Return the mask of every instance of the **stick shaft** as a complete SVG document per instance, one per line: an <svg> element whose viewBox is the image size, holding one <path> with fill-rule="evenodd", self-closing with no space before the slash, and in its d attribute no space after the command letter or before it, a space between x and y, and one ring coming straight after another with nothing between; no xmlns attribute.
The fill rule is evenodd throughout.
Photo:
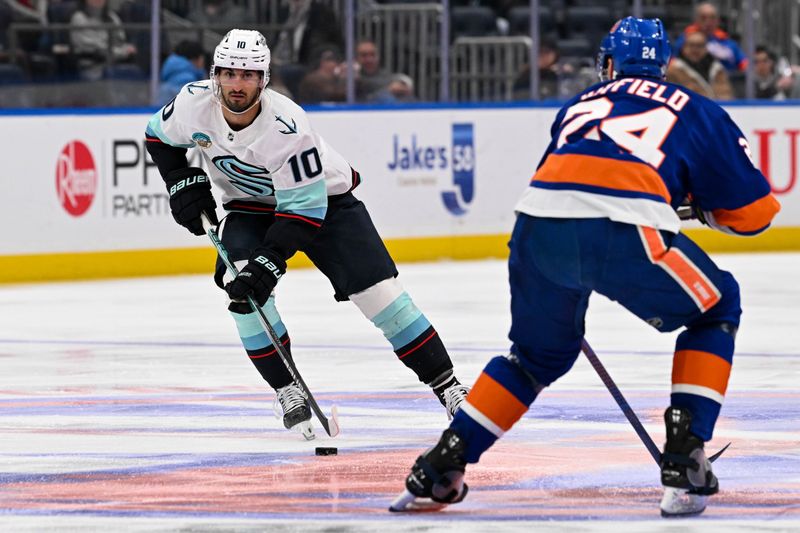
<svg viewBox="0 0 800 533"><path fill-rule="evenodd" d="M309 405L328 435L332 437L336 436L339 431L338 423L336 419L335 410L331 420L326 417L320 408L286 350L280 341L279 337L272 327L260 306L248 295L247 300L257 317L268 338L273 345L292 378L301 388L306 396ZM240 273L228 256L227 252L219 237L215 228L204 213L202 217L204 228L223 262L234 277Z"/></svg>
<svg viewBox="0 0 800 533"><path fill-rule="evenodd" d="M581 349L598 375L622 411L656 463L660 464L661 455L660 451L641 423L639 419L622 394L620 390L608 373L604 366L586 340L582 339Z"/></svg>

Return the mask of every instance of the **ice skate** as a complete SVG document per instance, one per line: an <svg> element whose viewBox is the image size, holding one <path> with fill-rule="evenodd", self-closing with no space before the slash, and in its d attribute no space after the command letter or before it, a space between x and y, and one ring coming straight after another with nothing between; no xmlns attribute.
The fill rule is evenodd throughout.
<svg viewBox="0 0 800 533"><path fill-rule="evenodd" d="M452 375L443 386L432 387L434 392L441 403L446 408L448 419L451 420L462 403L470 391L469 387L463 385Z"/></svg>
<svg viewBox="0 0 800 533"><path fill-rule="evenodd" d="M718 492L719 488L718 481L712 471L710 462L705 455L704 442L690 432L691 414L686 408L669 407L664 414L667 432L667 439L661 459L661 481L665 489L660 508L662 517L681 517L697 515L705 510L708 497Z"/></svg>
<svg viewBox="0 0 800 533"><path fill-rule="evenodd" d="M465 444L453 430L449 429L444 432L437 444L417 458L405 483L406 489L390 505L389 510L394 512L411 511L433 511L441 509L447 505L462 502L468 491L468 487L463 481L466 462L463 458Z"/></svg>
<svg viewBox="0 0 800 533"><path fill-rule="evenodd" d="M293 383L276 390L276 398L273 406L276 416L280 418L278 411L278 406L280 406L283 416L282 417L284 426L288 429L298 429L306 440L313 440L315 435L311 421L311 412L307 401L302 391L296 384Z"/></svg>

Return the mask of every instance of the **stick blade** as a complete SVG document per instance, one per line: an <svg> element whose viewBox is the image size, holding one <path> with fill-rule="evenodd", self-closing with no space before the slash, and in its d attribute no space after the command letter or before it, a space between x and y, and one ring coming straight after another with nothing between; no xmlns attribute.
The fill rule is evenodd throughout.
<svg viewBox="0 0 800 533"><path fill-rule="evenodd" d="M713 462L717 460L728 448L732 443L730 442L726 445L720 450L709 458L709 462Z"/></svg>
<svg viewBox="0 0 800 533"><path fill-rule="evenodd" d="M336 437L340 433L340 428L338 420L338 410L336 405L333 405L331 409L331 418L321 418L320 421L327 434L332 438Z"/></svg>

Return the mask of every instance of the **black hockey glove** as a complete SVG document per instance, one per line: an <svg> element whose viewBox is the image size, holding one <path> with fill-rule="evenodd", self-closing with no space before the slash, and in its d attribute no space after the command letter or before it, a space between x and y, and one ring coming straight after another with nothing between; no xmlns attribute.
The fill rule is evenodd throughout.
<svg viewBox="0 0 800 533"><path fill-rule="evenodd" d="M205 212L209 217L210 221L215 225L219 224L215 211L216 203L211 192L211 181L202 168L190 167L175 170L168 173L165 179L169 196L171 211L174 219L192 233L199 236L205 234L201 219L201 213Z"/></svg>
<svg viewBox="0 0 800 533"><path fill-rule="evenodd" d="M286 270L286 262L274 252L265 248L257 248L251 255L248 263L231 282L226 285L225 289L232 300L244 300L249 294L260 307L265 304L277 283Z"/></svg>
<svg viewBox="0 0 800 533"><path fill-rule="evenodd" d="M708 225L707 220L703 212L696 203L687 198L678 208L676 211L681 220L697 220L703 224Z"/></svg>

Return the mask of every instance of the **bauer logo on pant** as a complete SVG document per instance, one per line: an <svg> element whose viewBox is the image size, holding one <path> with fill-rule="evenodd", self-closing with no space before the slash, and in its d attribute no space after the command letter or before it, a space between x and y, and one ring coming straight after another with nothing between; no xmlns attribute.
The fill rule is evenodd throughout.
<svg viewBox="0 0 800 533"><path fill-rule="evenodd" d="M75 140L68 143L62 150L57 159L56 174L56 189L59 201L63 208L71 215L75 217L81 216L89 209L93 202L97 188L98 176L94 159L89 149L83 142Z"/></svg>

